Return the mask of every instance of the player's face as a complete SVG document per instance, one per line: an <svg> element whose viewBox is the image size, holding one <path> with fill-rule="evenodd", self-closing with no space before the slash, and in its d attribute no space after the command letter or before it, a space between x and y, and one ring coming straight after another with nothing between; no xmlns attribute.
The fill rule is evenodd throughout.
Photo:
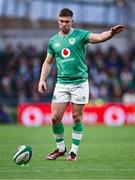
<svg viewBox="0 0 135 180"><path fill-rule="evenodd" d="M72 17L68 16L70 17L64 16L63 17L59 17L58 19L59 29L60 27L60 32L63 34L68 34L72 27L72 23L73 23Z"/></svg>

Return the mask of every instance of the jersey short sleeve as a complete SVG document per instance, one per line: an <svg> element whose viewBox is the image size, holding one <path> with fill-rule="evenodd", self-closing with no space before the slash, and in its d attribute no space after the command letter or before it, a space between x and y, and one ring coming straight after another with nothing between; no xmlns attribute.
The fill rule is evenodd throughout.
<svg viewBox="0 0 135 180"><path fill-rule="evenodd" d="M90 31L86 30L80 30L80 35L82 39L82 40L84 43L85 44L89 43Z"/></svg>
<svg viewBox="0 0 135 180"><path fill-rule="evenodd" d="M55 53L53 49L52 42L52 40L50 40L48 44L48 47L47 52L50 56L55 57Z"/></svg>

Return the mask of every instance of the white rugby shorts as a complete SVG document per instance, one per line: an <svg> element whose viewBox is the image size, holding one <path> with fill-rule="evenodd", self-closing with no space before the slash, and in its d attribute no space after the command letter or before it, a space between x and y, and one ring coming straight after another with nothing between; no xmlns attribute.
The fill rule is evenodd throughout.
<svg viewBox="0 0 135 180"><path fill-rule="evenodd" d="M86 82L85 82L78 84L64 84L56 83L56 85L54 90L52 102L58 103L59 101L59 103L66 102L71 102L77 104L87 104L89 100L89 84L87 80Z"/></svg>

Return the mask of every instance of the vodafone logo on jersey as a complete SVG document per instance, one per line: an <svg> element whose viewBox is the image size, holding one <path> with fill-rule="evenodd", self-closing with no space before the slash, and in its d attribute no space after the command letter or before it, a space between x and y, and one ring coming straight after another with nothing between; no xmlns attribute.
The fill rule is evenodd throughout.
<svg viewBox="0 0 135 180"><path fill-rule="evenodd" d="M64 58L66 58L70 56L70 50L68 48L64 48L64 50L63 48L61 53Z"/></svg>

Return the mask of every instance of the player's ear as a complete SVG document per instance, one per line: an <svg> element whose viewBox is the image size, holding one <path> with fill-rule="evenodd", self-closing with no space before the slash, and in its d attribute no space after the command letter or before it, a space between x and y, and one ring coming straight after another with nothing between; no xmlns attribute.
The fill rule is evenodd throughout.
<svg viewBox="0 0 135 180"><path fill-rule="evenodd" d="M72 22L72 25L74 23L73 18L71 22Z"/></svg>

